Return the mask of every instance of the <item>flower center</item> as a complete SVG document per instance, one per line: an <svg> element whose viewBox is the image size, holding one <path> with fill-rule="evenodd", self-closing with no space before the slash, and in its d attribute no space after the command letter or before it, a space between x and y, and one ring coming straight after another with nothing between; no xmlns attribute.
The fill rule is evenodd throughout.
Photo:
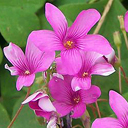
<svg viewBox="0 0 128 128"><path fill-rule="evenodd" d="M89 73L85 72L81 75L84 77L88 76L88 74Z"/></svg>
<svg viewBox="0 0 128 128"><path fill-rule="evenodd" d="M76 97L73 99L76 104L78 104L80 101L80 97Z"/></svg>
<svg viewBox="0 0 128 128"><path fill-rule="evenodd" d="M29 70L26 70L25 73L25 75L29 75L30 74Z"/></svg>
<svg viewBox="0 0 128 128"><path fill-rule="evenodd" d="M70 49L74 47L74 42L70 41L66 41L64 44L64 48L65 47L68 49Z"/></svg>

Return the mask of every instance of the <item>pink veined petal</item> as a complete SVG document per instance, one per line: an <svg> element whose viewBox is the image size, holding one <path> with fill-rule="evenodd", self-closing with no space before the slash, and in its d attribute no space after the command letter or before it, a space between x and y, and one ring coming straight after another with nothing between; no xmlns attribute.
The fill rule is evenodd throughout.
<svg viewBox="0 0 128 128"><path fill-rule="evenodd" d="M34 81L35 78L35 74L30 74L32 75L19 76L16 83L16 87L19 92L23 86L31 86Z"/></svg>
<svg viewBox="0 0 128 128"><path fill-rule="evenodd" d="M66 82L67 81L60 79L62 78L53 77L50 81L48 86L52 97L59 102L63 102L69 104L71 103L71 98L73 93L74 93L71 88L71 85ZM59 96L58 94L59 91Z"/></svg>
<svg viewBox="0 0 128 128"><path fill-rule="evenodd" d="M70 113L73 107L74 106L66 104L63 102L58 102L54 101L53 104L55 107L57 111L60 115L60 117L62 117Z"/></svg>
<svg viewBox="0 0 128 128"><path fill-rule="evenodd" d="M53 61L54 61L55 57L55 52L43 52L38 49L32 42L28 40L27 43L26 49L25 53L27 60L29 63L31 70L35 71L33 72L38 72L47 70Z"/></svg>
<svg viewBox="0 0 128 128"><path fill-rule="evenodd" d="M82 65L82 60L80 52L76 49L71 49L69 50L61 51L60 55L62 60L62 62L66 69L68 75L72 75L77 74L80 69Z"/></svg>
<svg viewBox="0 0 128 128"><path fill-rule="evenodd" d="M89 88L91 89L86 90L82 90L82 88L79 92L80 96L81 96L82 100L83 103L90 104L96 102L99 97L100 97L101 93L101 91L99 87L94 85L93 85Z"/></svg>
<svg viewBox="0 0 128 128"><path fill-rule="evenodd" d="M84 78L75 77L73 78L71 84L73 91L77 91L81 89L87 90L88 89L91 87L91 78L92 77L88 76Z"/></svg>
<svg viewBox="0 0 128 128"><path fill-rule="evenodd" d="M128 103L121 95L116 92L111 90L109 93L109 103L112 109L115 113L117 116L117 117L121 123L125 126L126 125L128 125L127 122L128 124Z"/></svg>
<svg viewBox="0 0 128 128"><path fill-rule="evenodd" d="M81 117L84 113L86 109L86 105L83 103L81 102L77 104L73 109L73 114L70 116L73 118L77 118Z"/></svg>
<svg viewBox="0 0 128 128"><path fill-rule="evenodd" d="M102 118L96 119L93 123L91 128L123 128L123 127L118 120L110 117L106 117L108 118Z"/></svg>
<svg viewBox="0 0 128 128"><path fill-rule="evenodd" d="M67 21L65 17L61 11L56 7L53 5L49 3L46 3L45 8L45 15L48 21L57 35L61 40L61 42L64 38L66 34L68 26Z"/></svg>
<svg viewBox="0 0 128 128"><path fill-rule="evenodd" d="M28 38L28 40L35 44L35 46L37 46L40 50L44 52L45 51L52 51L65 49L61 41L60 40L53 31L47 30L39 30L31 32Z"/></svg>
<svg viewBox="0 0 128 128"><path fill-rule="evenodd" d="M98 21L100 18L100 14L97 10L93 9L87 9L89 10L85 10L81 12L80 13L77 17L73 24L72 25L69 29L68 33L68 37L78 39L78 38L82 38L85 37L85 36L90 30Z"/></svg>
<svg viewBox="0 0 128 128"><path fill-rule="evenodd" d="M45 97L40 99L39 98L39 103L38 103L40 108L45 111L49 112L53 111L57 111L56 110L49 98Z"/></svg>
<svg viewBox="0 0 128 128"><path fill-rule="evenodd" d="M103 36L99 35L92 35L94 34L90 35L92 34L88 35L90 34L86 35L83 39L78 39L77 42L77 47L83 50L88 51L92 51L97 52L104 55L110 54L112 52L112 48L107 40L107 38L106 40Z"/></svg>
<svg viewBox="0 0 128 128"><path fill-rule="evenodd" d="M124 22L124 24L126 32L128 32L128 10L125 15Z"/></svg>
<svg viewBox="0 0 128 128"><path fill-rule="evenodd" d="M64 75L67 74L66 67L63 65L61 57L59 57L55 59L57 72Z"/></svg>
<svg viewBox="0 0 128 128"><path fill-rule="evenodd" d="M100 63L102 64L97 64L92 67L90 71L92 75L93 74L98 75L107 76L115 72L115 70L113 66L111 64L107 63Z"/></svg>
<svg viewBox="0 0 128 128"><path fill-rule="evenodd" d="M35 114L40 117L44 117L45 118L49 121L49 120L51 116L52 112L46 112L42 110L42 111L35 110Z"/></svg>
<svg viewBox="0 0 128 128"><path fill-rule="evenodd" d="M11 75L18 75L18 71L16 67L9 67L8 64L5 64L5 69L8 69L10 71Z"/></svg>
<svg viewBox="0 0 128 128"><path fill-rule="evenodd" d="M17 68L22 70L27 69L28 69L27 62L24 54L20 47L12 43L10 43L9 46L5 47L4 49L4 53L7 59L11 62L13 66Z"/></svg>

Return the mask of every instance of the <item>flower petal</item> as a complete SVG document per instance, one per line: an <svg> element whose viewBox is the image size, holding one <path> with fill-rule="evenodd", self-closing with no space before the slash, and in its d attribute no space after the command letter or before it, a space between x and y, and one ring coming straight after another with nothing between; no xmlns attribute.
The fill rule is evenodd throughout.
<svg viewBox="0 0 128 128"><path fill-rule="evenodd" d="M124 24L126 32L128 32L128 10L125 15L124 22Z"/></svg>
<svg viewBox="0 0 128 128"><path fill-rule="evenodd" d="M38 49L32 42L28 40L27 43L25 54L28 62L29 62L31 70L33 70L35 72L39 72L47 70L55 58L55 52L43 52Z"/></svg>
<svg viewBox="0 0 128 128"><path fill-rule="evenodd" d="M18 75L18 69L15 67L9 67L8 64L5 64L5 69L8 69L10 71L11 75Z"/></svg>
<svg viewBox="0 0 128 128"><path fill-rule="evenodd" d="M64 102L68 104L71 103L71 99L72 95L70 94L74 93L71 88L71 85L70 85L65 81L60 78L54 77L50 80L48 87L49 85L49 89L52 97L59 102L60 100L60 102ZM59 96L58 94L59 91Z"/></svg>
<svg viewBox="0 0 128 128"><path fill-rule="evenodd" d="M48 21L53 28L53 29L57 35L61 40L61 42L64 38L66 34L68 25L67 22L67 21L64 15L63 14L58 8L53 5L49 3L46 3L45 8L45 14Z"/></svg>
<svg viewBox="0 0 128 128"><path fill-rule="evenodd" d="M103 36L99 35L92 35L90 34L89 36L89 34L84 37L86 38L80 39L76 42L78 43L77 46L79 48L86 51L92 51L97 52L104 55L110 54L112 52L112 48L107 40L107 38L106 40Z"/></svg>
<svg viewBox="0 0 128 128"><path fill-rule="evenodd" d="M70 116L73 118L77 118L81 117L84 113L86 109L86 105L83 103L81 102L77 104L73 109L73 114Z"/></svg>
<svg viewBox="0 0 128 128"><path fill-rule="evenodd" d="M20 47L12 43L10 43L9 46L5 47L4 49L4 53L6 57L12 64L12 65L18 69L25 70L23 69L28 69L27 64L27 62L24 54Z"/></svg>
<svg viewBox="0 0 128 128"><path fill-rule="evenodd" d="M83 103L90 104L96 102L99 97L100 97L101 93L101 91L99 87L94 85L93 85L89 88L91 89L86 90L82 90L82 88L79 92L80 96L81 96L82 100Z"/></svg>
<svg viewBox="0 0 128 128"><path fill-rule="evenodd" d="M73 24L72 25L69 29L68 34L69 37L71 38L71 37L76 39L79 38L85 37L85 36L90 30L97 22L100 18L100 13L95 9L87 9L89 10L85 10L81 12L80 13L77 17Z"/></svg>
<svg viewBox="0 0 128 128"><path fill-rule="evenodd" d="M48 97L44 97L44 98L39 99L39 107L43 110L48 112L55 111L56 111L56 110L52 103L49 99Z"/></svg>
<svg viewBox="0 0 128 128"><path fill-rule="evenodd" d="M111 64L107 63L100 63L102 64L97 64L92 67L90 73L91 71L91 75L92 74L98 75L107 76L115 72L115 70L113 66Z"/></svg>
<svg viewBox="0 0 128 128"><path fill-rule="evenodd" d="M87 90L88 89L91 87L91 77L87 76L88 77L82 78L74 77L72 80L71 84L73 91L77 91L81 89Z"/></svg>
<svg viewBox="0 0 128 128"><path fill-rule="evenodd" d="M107 117L108 118L103 118L99 119L101 118L95 120L93 123L91 128L123 128L123 127L118 120L113 118Z"/></svg>
<svg viewBox="0 0 128 128"><path fill-rule="evenodd" d="M16 83L16 87L19 92L23 86L31 86L34 81L35 78L35 74L30 74L32 75L19 76Z"/></svg>
<svg viewBox="0 0 128 128"><path fill-rule="evenodd" d="M62 43L58 37L57 37L53 31L47 30L39 30L31 32L28 38L28 40L35 44L40 50L44 52L45 51L52 51L65 49Z"/></svg>
<svg viewBox="0 0 128 128"><path fill-rule="evenodd" d="M53 104L55 107L57 111L60 115L60 117L62 117L70 113L73 107L73 106L65 104L64 102L58 102L54 101Z"/></svg>
<svg viewBox="0 0 128 128"><path fill-rule="evenodd" d="M128 103L121 95L116 92L111 90L109 93L109 103L113 111L114 111L117 116L117 118L121 121L119 122L123 122L121 123L125 125L126 123L127 125L128 117Z"/></svg>
<svg viewBox="0 0 128 128"><path fill-rule="evenodd" d="M69 75L72 75L77 74L80 69L82 65L82 61L80 52L76 49L71 49L69 50L61 51L61 55L60 53L62 61L62 62L65 67L67 71L68 76Z"/></svg>

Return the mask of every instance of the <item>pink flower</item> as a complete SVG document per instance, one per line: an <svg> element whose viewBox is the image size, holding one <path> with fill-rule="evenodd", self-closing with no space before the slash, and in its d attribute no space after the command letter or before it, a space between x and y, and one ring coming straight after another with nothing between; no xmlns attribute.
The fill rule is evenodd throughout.
<svg viewBox="0 0 128 128"><path fill-rule="evenodd" d="M91 86L91 76L94 75L98 75L107 76L111 74L115 71L112 65L110 64L104 59L103 55L100 54L95 52L85 52L82 56L82 66L79 72L73 76L73 78L71 84L73 91L77 91L81 89L85 89L86 90L90 88ZM66 67L63 66L62 60L60 57L56 59L57 67L57 72L64 75L68 73L67 72Z"/></svg>
<svg viewBox="0 0 128 128"><path fill-rule="evenodd" d="M35 93L30 96L24 101L21 103L24 104L29 103L29 107L34 110L34 111L37 116L44 117L48 120L46 121L50 121L51 117L53 117L55 114L56 110L49 98L47 94L46 94L41 91L39 91Z"/></svg>
<svg viewBox="0 0 128 128"><path fill-rule="evenodd" d="M95 120L92 125L92 128L128 128L128 103L121 95L114 91L110 91L109 94L109 103L112 109L115 113L117 117L117 119L110 117L109 117L98 119Z"/></svg>
<svg viewBox="0 0 128 128"><path fill-rule="evenodd" d="M124 22L124 24L126 32L128 32L128 10L125 15Z"/></svg>
<svg viewBox="0 0 128 128"><path fill-rule="evenodd" d="M25 54L23 52L20 47L12 43L8 44L10 45L4 48L4 53L7 59L12 63L13 67L9 67L6 63L5 68L8 69L11 73L11 75L17 75L19 76L17 80L16 87L18 91L24 86L30 86L34 81L35 77L35 73L44 71L48 69L51 64L54 60L55 56L55 53L53 52L43 52L38 49L32 42L28 41L27 44Z"/></svg>
<svg viewBox="0 0 128 128"><path fill-rule="evenodd" d="M61 51L60 55L62 59L63 65L67 68L68 72L69 75L76 74L80 70L82 62L80 52L85 51L94 51L103 54L108 54L110 53L112 49L109 43L105 38L100 35L87 34L93 26L97 23L100 18L100 15L98 11L94 9L90 9L82 11L77 17L71 27L68 27L68 24L66 19L62 12L56 7L50 3L46 3L45 10L45 14L48 21L52 27L54 31L46 30L42 30L34 31L29 35L29 39L41 50L46 51L53 50L53 51L57 50Z"/></svg>
<svg viewBox="0 0 128 128"><path fill-rule="evenodd" d="M49 84L49 88L51 95L55 101L53 103L58 113L60 113L61 118L62 117L72 112L71 118L77 118L81 117L84 113L86 109L86 104L90 104L96 102L97 98L99 98L101 94L100 88L94 85L93 86L92 85L90 89L85 91L86 90L82 90L75 92L73 91L71 87L71 81L72 77L68 76L64 76L64 80L63 80L60 78L54 77L50 80Z"/></svg>

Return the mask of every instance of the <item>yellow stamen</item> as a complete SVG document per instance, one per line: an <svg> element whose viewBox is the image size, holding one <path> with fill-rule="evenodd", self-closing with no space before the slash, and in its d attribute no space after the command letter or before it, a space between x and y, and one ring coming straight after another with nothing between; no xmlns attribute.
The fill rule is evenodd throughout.
<svg viewBox="0 0 128 128"><path fill-rule="evenodd" d="M84 77L89 75L88 74L87 72L86 72L84 72L82 76Z"/></svg>
<svg viewBox="0 0 128 128"><path fill-rule="evenodd" d="M72 48L73 42L71 41L66 41L68 42L64 43L64 46L67 48Z"/></svg>
<svg viewBox="0 0 128 128"><path fill-rule="evenodd" d="M27 75L31 74L30 73L29 70L26 70L25 73Z"/></svg>
<svg viewBox="0 0 128 128"><path fill-rule="evenodd" d="M79 103L80 99L79 96L78 98L74 98L74 102L77 103Z"/></svg>

